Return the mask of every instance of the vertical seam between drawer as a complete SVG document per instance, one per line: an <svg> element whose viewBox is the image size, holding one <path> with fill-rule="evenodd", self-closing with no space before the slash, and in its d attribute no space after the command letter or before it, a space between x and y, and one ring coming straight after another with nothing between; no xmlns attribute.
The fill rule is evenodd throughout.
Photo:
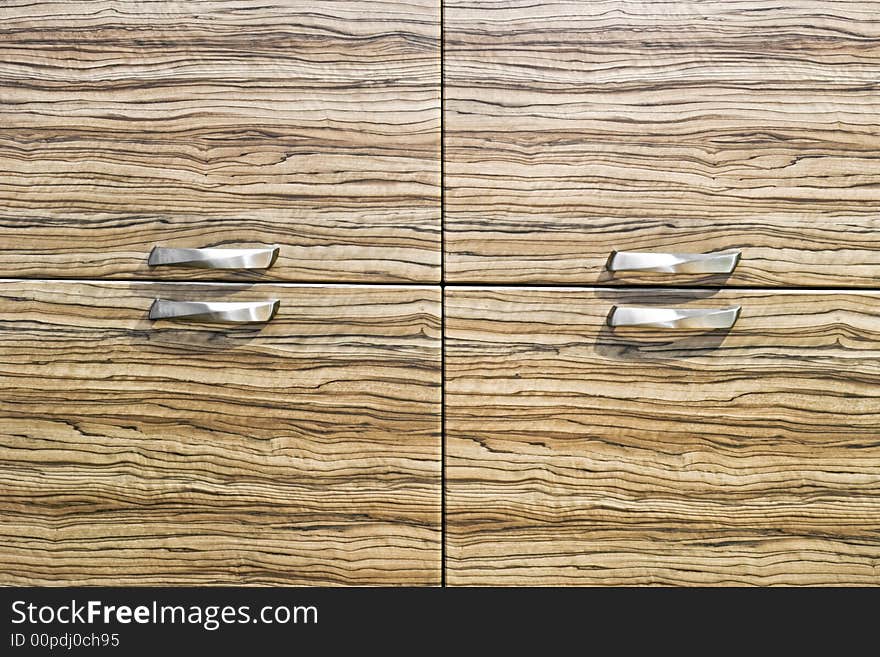
<svg viewBox="0 0 880 657"><path fill-rule="evenodd" d="M445 0L439 2L439 39L440 114L440 160L439 164L440 182L440 329L440 369L441 381L440 419L441 517L440 587L447 587L447 525L446 446L446 363L445 346L446 330L445 326L446 270L445 220L446 206L446 170L445 91L445 16L444 12Z"/></svg>

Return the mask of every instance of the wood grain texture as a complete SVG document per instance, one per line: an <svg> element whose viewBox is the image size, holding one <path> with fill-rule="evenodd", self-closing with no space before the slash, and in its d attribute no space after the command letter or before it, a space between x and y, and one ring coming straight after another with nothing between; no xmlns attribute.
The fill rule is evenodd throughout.
<svg viewBox="0 0 880 657"><path fill-rule="evenodd" d="M807 0L605 1L447 0L445 12L446 247L447 279L454 282L556 282L568 284L670 283L718 286L726 281L720 277L606 276L604 267L611 250L706 252L734 248L743 250L742 263L726 282L744 285L875 287L880 273L880 158L880 103L876 82L880 74L880 2Z"/></svg>
<svg viewBox="0 0 880 657"><path fill-rule="evenodd" d="M252 0L51 2L10 0L0 8L0 276L28 278L95 277L370 282L434 282L439 279L440 243L439 167L440 115L439 4L433 0L281 0L267 4ZM147 268L145 259L154 245L189 247L262 244L281 244L280 261L266 274Z"/></svg>
<svg viewBox="0 0 880 657"><path fill-rule="evenodd" d="M456 585L880 585L880 293L644 290L449 289L446 300L446 358L448 583ZM619 303L701 307L742 305L741 317L731 331L610 330L604 323L611 306Z"/></svg>
<svg viewBox="0 0 880 657"><path fill-rule="evenodd" d="M440 582L440 387L439 288L38 282L4 282L0 288L0 585L434 585ZM153 296L182 300L282 300L278 316L263 327L152 322L145 318Z"/></svg>

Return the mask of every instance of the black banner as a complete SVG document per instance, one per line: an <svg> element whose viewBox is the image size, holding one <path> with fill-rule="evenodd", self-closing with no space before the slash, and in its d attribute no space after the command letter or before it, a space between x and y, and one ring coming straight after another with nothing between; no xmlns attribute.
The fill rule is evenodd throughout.
<svg viewBox="0 0 880 657"><path fill-rule="evenodd" d="M491 640L494 645L523 645L524 641L538 642L545 647L564 640L607 640L611 631L618 646L626 646L642 637L653 636L656 643L673 638L676 633L716 626L734 634L730 641L765 624L780 629L780 620L798 612L800 627L810 623L811 615L826 628L834 613L857 608L849 591L830 604L817 605L806 591L783 590L773 593L743 590L447 588L0 588L4 632L0 655L82 653L116 655L135 655L157 649L169 654L192 650L218 650L220 655L242 650L261 653L266 648L318 648L329 654L351 648L353 642L364 649L422 648L451 637L478 637ZM861 609L873 617L875 604ZM623 625L631 628L620 634Z"/></svg>

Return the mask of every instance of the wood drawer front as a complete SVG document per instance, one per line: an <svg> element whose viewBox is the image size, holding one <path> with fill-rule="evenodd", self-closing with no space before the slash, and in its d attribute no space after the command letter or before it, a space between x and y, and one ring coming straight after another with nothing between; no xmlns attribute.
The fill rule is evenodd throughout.
<svg viewBox="0 0 880 657"><path fill-rule="evenodd" d="M618 283L722 285L722 276L606 275L606 261L613 250L695 253L739 249L743 259L727 282L745 285L875 287L880 274L880 142L880 103L874 86L880 71L878 2L799 0L785 3L731 0L712 2L557 2L448 0L445 10L446 239L448 279L455 282L613 285Z"/></svg>
<svg viewBox="0 0 880 657"><path fill-rule="evenodd" d="M317 4L312 0L187 2L115 0L111 2L64 2L63 11L50 2L3 3L0 87L0 276L31 278L131 278L375 282L434 282L440 279L440 48L439 3L434 0L342 0ZM146 267L148 254L156 244L177 247L281 245L280 259L265 273Z"/></svg>
<svg viewBox="0 0 880 657"><path fill-rule="evenodd" d="M449 289L446 301L446 375L448 582L454 585L880 585L880 294L875 293L565 289L508 289ZM604 324L611 305L622 303L680 307L743 306L739 320L730 331L611 330Z"/></svg>
<svg viewBox="0 0 880 657"><path fill-rule="evenodd" d="M440 301L438 288L172 284L5 282L0 293L0 585L434 585L440 582ZM173 299L246 300L276 298L281 302L277 316L265 325L188 324L147 320L147 311L155 296Z"/></svg>

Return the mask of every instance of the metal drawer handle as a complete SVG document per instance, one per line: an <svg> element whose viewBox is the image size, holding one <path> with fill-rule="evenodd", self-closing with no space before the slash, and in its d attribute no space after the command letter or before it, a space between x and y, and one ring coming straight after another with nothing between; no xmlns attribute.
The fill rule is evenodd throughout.
<svg viewBox="0 0 880 657"><path fill-rule="evenodd" d="M280 300L272 300L252 302L184 302L155 299L150 309L149 318L153 320L167 319L201 321L224 323L245 323L268 322L274 317L280 305Z"/></svg>
<svg viewBox="0 0 880 657"><path fill-rule="evenodd" d="M699 274L732 273L737 265L741 257L741 252L712 253L708 254L648 253L642 252L613 251L608 261L607 268L611 272L622 271L637 271L667 273Z"/></svg>
<svg viewBox="0 0 880 657"><path fill-rule="evenodd" d="M629 306L614 306L608 318L608 324L612 327L635 327L681 329L730 329L738 319L742 306L735 306L719 309L683 309Z"/></svg>
<svg viewBox="0 0 880 657"><path fill-rule="evenodd" d="M273 265L279 254L280 249L277 245L258 248L242 249L212 248L197 249L193 248L174 248L157 246L152 249L148 261L149 266L163 266L172 265L182 267L214 269L268 269Z"/></svg>

